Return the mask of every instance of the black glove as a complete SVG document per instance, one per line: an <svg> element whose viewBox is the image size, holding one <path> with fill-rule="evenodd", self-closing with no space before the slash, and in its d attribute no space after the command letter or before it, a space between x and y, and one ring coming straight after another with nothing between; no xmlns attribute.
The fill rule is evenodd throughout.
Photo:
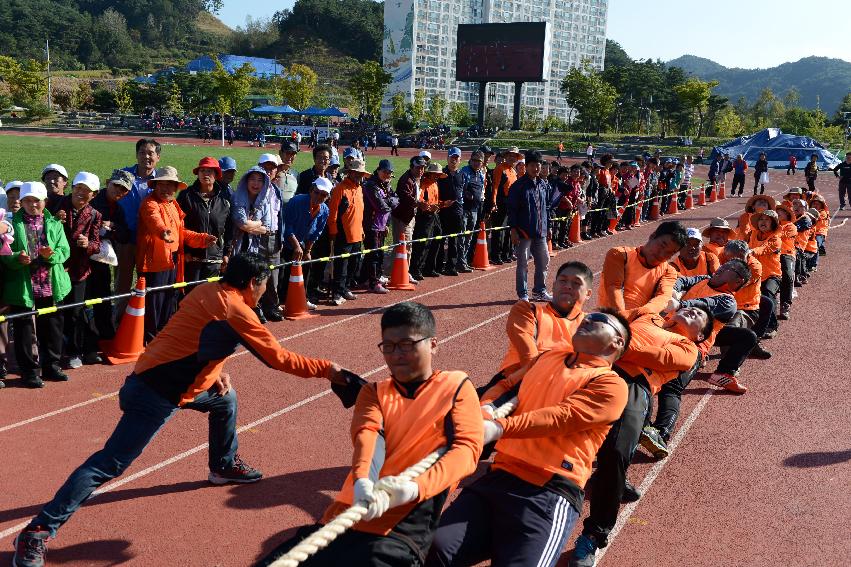
<svg viewBox="0 0 851 567"><path fill-rule="evenodd" d="M348 370L343 369L342 374L346 381L346 385L341 385L336 383L332 383L331 388L334 393L338 396L345 408L351 408L355 403L359 394L360 390L367 382L359 376Z"/></svg>

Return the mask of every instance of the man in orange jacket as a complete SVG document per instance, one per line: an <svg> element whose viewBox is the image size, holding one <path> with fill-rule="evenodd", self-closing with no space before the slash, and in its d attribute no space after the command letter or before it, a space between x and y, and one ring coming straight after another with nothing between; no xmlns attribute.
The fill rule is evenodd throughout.
<svg viewBox="0 0 851 567"><path fill-rule="evenodd" d="M512 417L485 421L484 443L496 442L496 456L489 472L466 487L443 515L426 563L428 567L472 565L489 558L493 565L554 566L582 508L583 488L591 473L593 460L613 422L623 412L627 399L627 386L610 367L629 345L630 333L626 320L611 309L586 315L573 337L572 346L552 350L542 355L524 376L517 392L518 405Z"/></svg>
<svg viewBox="0 0 851 567"><path fill-rule="evenodd" d="M253 310L265 290L270 274L268 262L258 254L248 253L232 257L221 282L200 284L181 301L179 310L141 356L119 392L119 400L122 416L103 448L95 453L73 472L66 482L17 538L13 565L17 567L42 567L47 549L45 544L98 487L123 473L178 410L191 409L209 414L209 480L212 484L251 483L261 480L262 473L245 463L237 454L237 398L228 375L222 371L227 359L241 344L270 368L302 377L322 377L332 381L334 390L360 380L331 361L304 357L283 349L275 338L260 322ZM351 397L352 392L344 388L343 394Z"/></svg>
<svg viewBox="0 0 851 567"><path fill-rule="evenodd" d="M553 300L546 304L534 304L524 300L515 303L509 314L506 326L509 345L498 372L490 382L478 390L484 403L494 400L515 386L538 356L546 351L570 345L572 336L583 320L583 306L592 293L593 273L583 262L571 261L559 267L553 285Z"/></svg>
<svg viewBox="0 0 851 567"><path fill-rule="evenodd" d="M327 224L329 236L333 244L333 255L352 254L349 258L339 258L334 260L334 269L332 291L332 302L337 305L341 305L347 300L355 300L356 297L349 288L349 280L358 274L364 237L363 220L364 207L362 185L362 180L370 175L362 160L353 160L345 171L346 177L333 188L328 206L329 216Z"/></svg>
<svg viewBox="0 0 851 567"><path fill-rule="evenodd" d="M671 262L681 277L682 276L711 275L720 265L717 255L711 252L704 247L703 236L699 230L695 228L687 228L687 242L680 252Z"/></svg>
<svg viewBox="0 0 851 567"><path fill-rule="evenodd" d="M607 253L604 261L598 299L598 306L617 309L629 320L648 313L660 313L670 301L673 285L677 278L677 272L668 260L685 246L687 235L685 227L677 221L665 221L660 224L645 245L634 248L630 247L618 247L610 249Z"/></svg>
<svg viewBox="0 0 851 567"><path fill-rule="evenodd" d="M391 307L381 316L382 340L379 346L390 371L390 378L362 387L355 406L351 430L354 448L351 471L322 520L325 524L356 502L369 507L366 515L327 547L300 564L305 567L353 565L361 567L420 566L429 548L445 502L459 482L475 470L482 449L483 423L475 389L465 372L433 370L432 361L438 342L434 317L428 308L418 303L404 302ZM438 461L413 481L402 479L399 474L442 446L446 449ZM262 564L267 564L285 553L319 526L301 528L297 535L274 551Z"/></svg>
<svg viewBox="0 0 851 567"><path fill-rule="evenodd" d="M628 386L627 403L619 419L613 423L597 455L597 467L591 480L592 499L589 513L570 559L570 565L577 567L593 567L596 560L596 551L608 545L608 535L614 527L626 485L626 473L644 427L651 414L653 397L665 383L694 367L698 359L698 349L696 345L708 335L713 326L714 320L709 310L702 305L688 305L679 308L663 319L657 312L639 315L629 324L632 337L629 347L613 368Z"/></svg>

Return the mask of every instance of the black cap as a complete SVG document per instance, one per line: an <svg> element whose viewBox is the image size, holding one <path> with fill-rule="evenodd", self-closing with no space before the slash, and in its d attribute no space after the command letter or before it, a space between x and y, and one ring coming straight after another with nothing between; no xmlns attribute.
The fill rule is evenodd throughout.
<svg viewBox="0 0 851 567"><path fill-rule="evenodd" d="M299 149L297 145L290 141L284 141L281 145L280 151L283 152L298 153Z"/></svg>
<svg viewBox="0 0 851 567"><path fill-rule="evenodd" d="M424 157L420 156L415 156L411 158L410 162L410 166L413 167L425 166L427 165L427 161Z"/></svg>
<svg viewBox="0 0 851 567"><path fill-rule="evenodd" d="M481 152L486 155L494 155L495 153L491 147L487 145L483 145L479 147L477 151Z"/></svg>
<svg viewBox="0 0 851 567"><path fill-rule="evenodd" d="M392 172L394 171L394 169L391 161L387 159L382 159L379 163L377 169L378 170L382 170Z"/></svg>

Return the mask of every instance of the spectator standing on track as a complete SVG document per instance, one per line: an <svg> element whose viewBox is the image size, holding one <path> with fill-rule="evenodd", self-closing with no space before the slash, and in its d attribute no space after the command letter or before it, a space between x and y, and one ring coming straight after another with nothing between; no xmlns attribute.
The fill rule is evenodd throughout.
<svg viewBox="0 0 851 567"><path fill-rule="evenodd" d="M593 160L595 153L595 149L593 145L589 142L589 143L586 148L586 158L589 162L593 162Z"/></svg>
<svg viewBox="0 0 851 567"><path fill-rule="evenodd" d="M175 200L178 191L187 189L187 185L179 179L178 171L169 165L157 170L148 182L152 191L142 202L139 211L137 243L137 270L140 276L144 276L147 288L169 286L184 281L184 262L185 246L202 249L215 245L217 240L215 236L188 230L184 224L185 214ZM176 294L174 287L160 291L145 293L144 343L150 343L165 326L176 309Z"/></svg>
<svg viewBox="0 0 851 567"><path fill-rule="evenodd" d="M360 253L363 248L364 233L363 228L364 207L362 181L370 176L362 160L353 160L347 169L345 179L333 188L329 205L328 234L332 244L332 255L353 254L350 258L336 258L333 265L332 302L339 306L347 300L354 300L358 297L350 289L353 280L358 276L361 259Z"/></svg>
<svg viewBox="0 0 851 567"><path fill-rule="evenodd" d="M298 179L295 172L291 169L298 152L298 147L291 142L284 141L281 145L279 152L280 164L276 174L275 183L279 188L281 192L283 207L286 208L287 204L294 195L298 193Z"/></svg>
<svg viewBox="0 0 851 567"><path fill-rule="evenodd" d="M398 136L394 133L391 138L391 150L390 155L392 156L394 155L398 157L399 155L399 140Z"/></svg>
<svg viewBox="0 0 851 567"><path fill-rule="evenodd" d="M12 314L56 306L62 302L71 290L71 281L63 265L70 255L70 249L62 224L46 211L47 188L40 182L24 182L20 189L21 209L13 215L12 222L14 237L11 247L11 255L0 257L4 265L3 302L9 306ZM44 386L42 379L67 382L68 377L60 367L63 345L63 327L64 315L61 311L53 314L15 319L13 327L16 360L20 369L23 386L37 389ZM38 358L34 357L33 345L38 345ZM41 367L41 377L37 374Z"/></svg>
<svg viewBox="0 0 851 567"><path fill-rule="evenodd" d="M420 187L413 236L413 240L426 239L431 239L441 234L440 220L438 213L440 208L438 180L447 176L437 162L431 162L423 175ZM417 242L413 244L410 269L411 274L416 280L420 280L424 277L439 277L436 267L437 248L439 241L430 240L423 242Z"/></svg>
<svg viewBox="0 0 851 567"><path fill-rule="evenodd" d="M18 567L43 567L47 550L46 543L99 486L123 473L178 410L191 409L209 414L209 482L216 485L253 483L262 479L262 473L245 463L238 455L237 424L237 398L228 374L222 372L226 358L241 344L271 368L305 378L322 376L335 384L344 384L347 372L328 360L309 358L284 350L273 335L261 325L251 310L264 294L269 272L267 260L255 254L236 256L229 265L222 282L201 284L189 294L171 321L141 355L119 393L122 416L102 449L92 455L74 471L52 499L17 537L13 566Z"/></svg>
<svg viewBox="0 0 851 567"><path fill-rule="evenodd" d="M384 245L388 230L388 224L392 210L399 204L399 199L393 192L391 183L394 175L394 169L390 160L382 159L379 163L377 168L363 185L364 217L364 246L372 251L364 257L363 268L363 279L366 283L369 291L379 294L389 293L383 284L386 283L383 273L385 251L381 249Z"/></svg>
<svg viewBox="0 0 851 567"><path fill-rule="evenodd" d="M818 177L818 166L817 162L818 158L817 154L812 154L810 160L805 167L804 172L806 182L810 191L816 191L815 184Z"/></svg>
<svg viewBox="0 0 851 567"><path fill-rule="evenodd" d="M22 181L11 181L5 185L4 190L1 196L2 208L0 218L0 256L8 256L12 254L11 245L14 238L14 229L12 223L15 213L21 208L19 198ZM8 373L8 362L7 358L9 342L9 321L0 322L0 389L5 387L4 380ZM0 260L0 314L4 315L8 313L9 307L3 299L3 284L6 280L6 269Z"/></svg>
<svg viewBox="0 0 851 567"><path fill-rule="evenodd" d="M98 296L92 294L88 286L92 276L92 263L91 256L100 252L100 236L102 220L100 213L91 206L92 197L100 190L100 179L90 172L79 172L73 179L71 194L62 199L59 204L58 210L64 211L66 220L63 224L66 239L70 247L70 254L65 266L71 281L71 288L65 299L65 303L80 303ZM74 369L80 368L84 364L98 364L102 361L98 354L98 334L89 308L77 307L69 311L64 318L67 364L67 368Z"/></svg>
<svg viewBox="0 0 851 567"><path fill-rule="evenodd" d="M412 249L411 241L413 237L417 213L421 206L422 196L422 178L427 165L426 160L418 156L410 158L410 168L399 179L396 186L396 195L399 200L399 204L391 213L392 234L394 242L401 242L403 235L407 245L408 262L411 263ZM414 282L418 281L414 276L413 265L410 265L410 280Z"/></svg>
<svg viewBox="0 0 851 567"><path fill-rule="evenodd" d="M723 165L722 156L720 153L716 153L713 158L708 171L708 179L709 183L706 188L706 196L708 198L714 188L717 192L717 187L723 176L722 169Z"/></svg>
<svg viewBox="0 0 851 567"><path fill-rule="evenodd" d="M313 160L314 164L312 168L302 171L298 177L298 186L295 194L309 194L316 178L325 176L331 160L331 152L328 146L323 144L315 147L312 151ZM282 152L284 146L282 143Z"/></svg>
<svg viewBox="0 0 851 567"><path fill-rule="evenodd" d="M233 231L231 219L231 202L228 191L222 183L222 174L218 160L211 157L203 157L193 172L198 178L191 186L181 192L177 199L178 204L185 215L184 227L194 232L212 235L217 239L212 246L201 248L186 246L184 262L184 281L190 282L204 280L222 273L231 254Z"/></svg>
<svg viewBox="0 0 851 567"><path fill-rule="evenodd" d="M485 156L482 152L476 151L471 156L467 165L461 169L464 199L463 205L464 211L464 231L473 231L473 233L461 238L462 248L460 256L460 260L464 262L464 269L459 271L467 272L472 263L475 249L475 242L478 237L477 229L482 213L482 205L485 193L486 177L486 169L484 165Z"/></svg>
<svg viewBox="0 0 851 567"><path fill-rule="evenodd" d="M253 166L241 178L234 196L231 211L234 234L233 239L233 253L250 252L261 254L270 264L279 264L284 226L278 188L272 184L263 167ZM263 324L268 320L275 322L283 320L283 314L279 309L278 286L279 270L272 270L269 285L256 310L258 318Z"/></svg>
<svg viewBox="0 0 851 567"><path fill-rule="evenodd" d="M851 151L845 153L845 160L837 165L833 168L834 175L839 178L838 189L840 203L839 210L844 210L846 205L846 200L851 205Z"/></svg>
<svg viewBox="0 0 851 567"><path fill-rule="evenodd" d="M502 153L503 162L496 166L493 175L493 187L492 200L489 204L489 215L492 228L501 229L492 231L491 240L490 262L495 265L501 265L511 261L513 254L510 238L502 227L506 226L507 214L507 198L509 189L517 179L515 165L522 155L517 147L513 145Z"/></svg>
<svg viewBox="0 0 851 567"><path fill-rule="evenodd" d="M623 413L628 393L626 385L611 367L630 343L630 333L625 319L611 312L594 312L586 316L574 335L572 347L562 347L542 355L523 378L517 393L518 405L512 416L484 422L484 444L496 442L496 455L489 471L464 489L443 515L426 563L427 567L447 567L453 565L473 565L487 559L498 565L553 567L582 510L585 485L591 475L594 459L614 421ZM604 497L596 492L592 504Z"/></svg>
<svg viewBox="0 0 851 567"><path fill-rule="evenodd" d="M100 213L102 219L100 240L112 248L115 254L122 244L130 242L129 229L119 202L133 189L134 175L126 171L117 169L112 172L105 189L98 191L90 205ZM93 297L107 297L113 294L112 266L102 261L93 261L91 265L91 273L86 291ZM113 304L107 301L93 306L94 321L100 340L111 340L117 330Z"/></svg>
<svg viewBox="0 0 851 567"><path fill-rule="evenodd" d="M757 188L759 185L760 189L759 194L765 194L765 185L768 181L768 163L766 154L764 152L760 152L758 159L754 167L754 195L757 195Z"/></svg>
<svg viewBox="0 0 851 567"><path fill-rule="evenodd" d="M556 147L557 153L557 160L556 160L559 164L561 163L562 155L564 152L565 147L563 141L564 140L560 140Z"/></svg>
<svg viewBox="0 0 851 567"><path fill-rule="evenodd" d="M330 180L324 177L318 177L314 182L313 190L307 195L296 195L290 202L285 213L285 221L284 244L282 254L282 259L285 263L311 260L313 247L324 232L327 224L329 210L326 202L332 192L333 186ZM283 266L280 290L287 290L290 277L291 265ZM304 280L308 281L311 270L316 269L316 263L309 263L302 266ZM307 305L309 309L316 309L317 298L312 294L308 294ZM280 304L286 304L287 291L283 291L283 295L279 294Z"/></svg>
<svg viewBox="0 0 851 567"><path fill-rule="evenodd" d="M137 164L123 169L133 175L133 189L123 198L119 202L128 231L128 241L121 244L117 250L118 264L116 271L116 294L125 294L129 292L133 284L133 274L136 267L138 223L140 206L142 202L151 192L147 182L153 178L161 156L161 145L154 139L142 138L135 143ZM128 300L122 300L115 305L117 313L123 313Z"/></svg>
<svg viewBox="0 0 851 567"><path fill-rule="evenodd" d="M461 232L464 227L464 177L460 171L461 150L455 146L448 150L447 166L443 168L443 172L446 176L438 181L438 197L440 201L439 217L442 234L451 234ZM444 275L456 276L461 272L470 272L463 257L463 236L445 237L443 242L437 242L438 254L435 267ZM446 245L444 255L444 241Z"/></svg>
<svg viewBox="0 0 851 567"><path fill-rule="evenodd" d="M744 189L746 173L748 169L748 164L744 159L742 154L738 154L733 163L733 178L730 196L736 196L738 187L738 195L741 196Z"/></svg>
<svg viewBox="0 0 851 567"><path fill-rule="evenodd" d="M56 164L49 164L42 170L41 180L48 190L48 196L46 202L46 209L61 222L65 222L64 213L59 213L59 204L65 196L65 192L68 182L68 175L66 170L62 165Z"/></svg>
<svg viewBox="0 0 851 567"><path fill-rule="evenodd" d="M516 269L516 292L519 300L552 301L552 296L547 292L546 282L549 254L547 243L549 204L547 182L539 178L541 157L540 151L529 151L525 153L526 174L511 185L506 201L507 218L512 246L516 247L518 259ZM528 293L528 263L530 255L535 259L534 284L531 297Z"/></svg>
<svg viewBox="0 0 851 567"><path fill-rule="evenodd" d="M463 371L443 371L432 369L432 358L438 345L435 320L429 309L418 303L404 302L388 308L381 317L382 342L378 345L389 367L390 378L364 386L359 393L352 420L353 465L339 492L321 519L323 525L358 501L369 507L364 517L314 556L301 563L305 567L346 565L396 567L420 566L430 546L445 502L461 480L475 470L482 449L483 425L480 407L471 381ZM440 447L447 449L438 463L412 481L396 476ZM296 536L273 551L260 565L268 565L320 526L315 524L298 530ZM435 423L439 425L420 432L424 423Z"/></svg>
<svg viewBox="0 0 851 567"><path fill-rule="evenodd" d="M790 154L787 169L787 175L795 175L797 168L797 158L794 154Z"/></svg>

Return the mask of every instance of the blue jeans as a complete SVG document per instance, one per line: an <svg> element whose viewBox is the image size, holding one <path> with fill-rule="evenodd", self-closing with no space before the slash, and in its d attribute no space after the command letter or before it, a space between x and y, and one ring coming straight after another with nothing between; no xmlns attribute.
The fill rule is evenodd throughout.
<svg viewBox="0 0 851 567"><path fill-rule="evenodd" d="M517 295L520 299L528 295L527 283L528 271L527 265L530 255L534 258L535 269L534 280L533 293L540 293L546 291L546 281L549 258L547 243L545 238L538 238L534 239L520 239L517 246L516 289Z"/></svg>
<svg viewBox="0 0 851 567"><path fill-rule="evenodd" d="M55 537L56 532L97 488L123 473L142 452L165 424L179 408L157 393L132 373L119 392L119 403L123 414L104 448L90 456L84 463L73 472L53 498L31 522L29 526L41 526L50 531L51 537ZM232 388L226 395L222 396L208 392L201 393L193 402L181 407L209 413L209 466L212 471L232 466L238 447L236 432L237 400L235 392Z"/></svg>

